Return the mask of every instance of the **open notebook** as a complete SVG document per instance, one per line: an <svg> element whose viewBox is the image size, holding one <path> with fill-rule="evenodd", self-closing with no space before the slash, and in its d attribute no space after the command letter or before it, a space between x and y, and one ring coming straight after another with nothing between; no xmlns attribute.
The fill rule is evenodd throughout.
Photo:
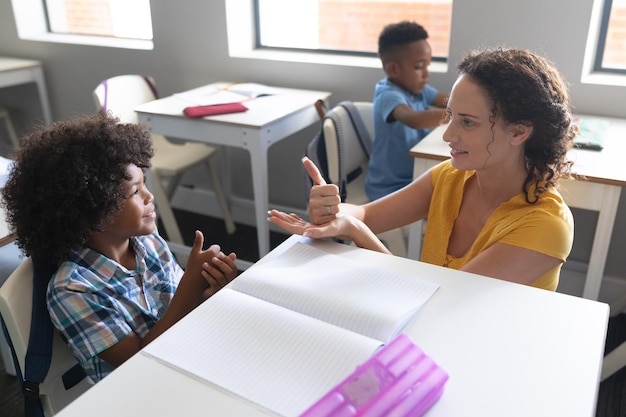
<svg viewBox="0 0 626 417"><path fill-rule="evenodd" d="M199 87L194 89L179 93L173 95L190 105L201 106L226 104L235 103L241 103L261 97L278 94L276 88L256 83L233 83L220 88L217 88L211 85Z"/></svg>
<svg viewBox="0 0 626 417"><path fill-rule="evenodd" d="M283 416L297 416L374 354L381 346L392 340L438 288L438 284L385 270L367 266L327 253L303 243L297 243L279 257L257 263L143 350L144 354L151 356L180 370L249 400L261 407Z"/></svg>

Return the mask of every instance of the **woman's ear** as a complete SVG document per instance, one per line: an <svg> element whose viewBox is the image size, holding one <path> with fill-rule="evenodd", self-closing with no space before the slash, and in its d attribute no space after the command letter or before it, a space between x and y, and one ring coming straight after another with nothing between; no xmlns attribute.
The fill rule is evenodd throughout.
<svg viewBox="0 0 626 417"><path fill-rule="evenodd" d="M531 136L533 131L533 127L532 123L528 122L521 122L515 123L510 125L511 143L515 145L521 145Z"/></svg>

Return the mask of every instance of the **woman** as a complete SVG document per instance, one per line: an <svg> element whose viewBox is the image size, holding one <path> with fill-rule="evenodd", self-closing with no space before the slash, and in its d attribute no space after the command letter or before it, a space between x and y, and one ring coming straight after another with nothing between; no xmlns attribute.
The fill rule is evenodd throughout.
<svg viewBox="0 0 626 417"><path fill-rule="evenodd" d="M459 65L459 75L452 89L447 107L448 125L443 137L449 146L451 159L432 168L404 188L382 199L360 206L341 204L335 186L325 184L316 167L308 160L303 161L308 173L317 185L310 191L310 224L295 215L271 210L269 221L291 232L314 238L335 237L351 240L361 247L389 253L375 234L428 218L421 259L425 262L551 290L556 290L561 266L570 252L573 240L573 221L571 213L557 189L559 179L568 175L571 164L565 158L578 131L571 113L566 83L553 65L544 58L525 50L500 48L470 52Z"/></svg>

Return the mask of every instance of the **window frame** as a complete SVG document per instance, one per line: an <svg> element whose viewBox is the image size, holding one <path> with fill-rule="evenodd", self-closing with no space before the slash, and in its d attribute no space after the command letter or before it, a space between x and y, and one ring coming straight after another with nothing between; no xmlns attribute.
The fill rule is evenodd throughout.
<svg viewBox="0 0 626 417"><path fill-rule="evenodd" d="M261 39L260 0L253 0L254 20L254 24L255 48L259 50L295 52L313 54L348 56L372 58L379 62L378 53L376 52L371 52L347 50L316 49L287 47L268 46L261 44ZM449 57L433 56L431 61L431 65L437 63L446 65Z"/></svg>
<svg viewBox="0 0 626 417"><path fill-rule="evenodd" d="M254 59L342 66L349 67L381 69L381 64L379 58L375 56L352 55L341 53L318 52L314 53L303 50L281 50L274 48L259 48L256 44L256 31L254 2L249 0L225 0L228 50L230 58ZM428 71L435 73L446 73L448 69L448 62L432 62Z"/></svg>
<svg viewBox="0 0 626 417"><path fill-rule="evenodd" d="M613 0L604 0L602 15L600 21L600 26L598 36L597 48L594 63L593 70L597 72L626 75L626 69L603 66L603 60L606 44Z"/></svg>
<svg viewBox="0 0 626 417"><path fill-rule="evenodd" d="M612 0L594 0L593 2L587 39L584 55L581 78L581 83L586 84L614 86L626 86L626 71L608 71L601 67L601 57L600 60L600 66L595 66L600 54L600 46L602 43L602 52L604 51L604 47L606 35L606 29L608 29L608 16L610 16L610 7ZM608 3L609 7L605 7Z"/></svg>
<svg viewBox="0 0 626 417"><path fill-rule="evenodd" d="M25 40L56 43L99 46L125 49L146 50L150 50L154 49L154 44L152 40L145 40L85 35L64 34L52 33L49 31L48 22L46 16L47 11L43 0L11 0L14 14L15 21L19 38Z"/></svg>

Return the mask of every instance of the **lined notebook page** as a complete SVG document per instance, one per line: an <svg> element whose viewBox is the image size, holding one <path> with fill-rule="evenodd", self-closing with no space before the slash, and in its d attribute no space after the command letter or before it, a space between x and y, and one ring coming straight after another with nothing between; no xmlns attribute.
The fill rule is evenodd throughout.
<svg viewBox="0 0 626 417"><path fill-rule="evenodd" d="M226 288L219 292L192 312L188 316L146 347L142 352L197 378L216 385L282 416L297 416L369 358L381 344L377 341L357 334ZM210 403L206 410L210 415Z"/></svg>
<svg viewBox="0 0 626 417"><path fill-rule="evenodd" d="M275 88L255 83L234 83L221 88L217 88L213 86L204 86L183 92L175 93L174 97L186 102L187 104L200 105L213 105L240 102L263 96L278 94L278 90Z"/></svg>
<svg viewBox="0 0 626 417"><path fill-rule="evenodd" d="M385 342L390 341L439 288L438 284L384 269L363 265L298 242L279 257L255 264L230 284L232 288L265 300L373 338Z"/></svg>

